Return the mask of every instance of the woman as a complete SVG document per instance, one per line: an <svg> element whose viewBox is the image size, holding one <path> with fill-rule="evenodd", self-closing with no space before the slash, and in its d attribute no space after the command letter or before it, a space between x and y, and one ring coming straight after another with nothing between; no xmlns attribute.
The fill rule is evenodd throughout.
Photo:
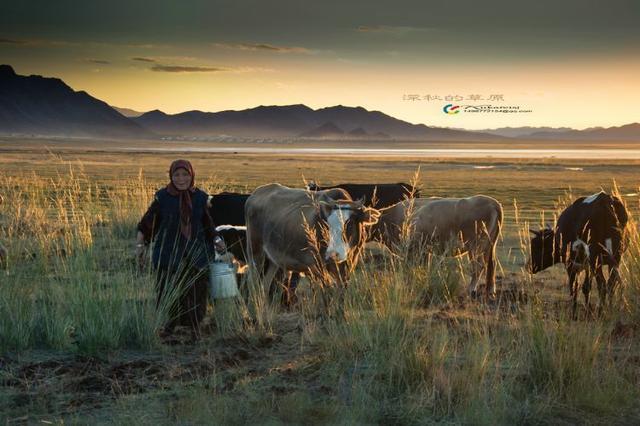
<svg viewBox="0 0 640 426"><path fill-rule="evenodd" d="M176 325L189 326L196 338L199 334L199 325L206 313L208 297L208 286L207 265L215 250L220 252L225 250L224 242L218 235L207 209L208 194L194 186L195 175L191 162L184 160L176 160L171 164L169 172L170 182L166 187L156 192L154 200L138 225L136 252L140 266L144 265L146 248L151 241L155 241L152 257L152 262L156 272L157 309L166 309L169 319L165 327L165 333L171 332Z"/></svg>

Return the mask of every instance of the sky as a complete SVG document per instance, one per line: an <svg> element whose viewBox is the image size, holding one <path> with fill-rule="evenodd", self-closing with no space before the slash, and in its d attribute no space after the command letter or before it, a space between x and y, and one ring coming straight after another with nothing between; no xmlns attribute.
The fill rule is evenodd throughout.
<svg viewBox="0 0 640 426"><path fill-rule="evenodd" d="M75 90L83 90L112 105L142 111L159 109L170 114L190 110L217 111L268 105L305 104L315 109L335 105L360 106L412 122L433 126L478 129L499 127L540 126L584 128L595 126L616 126L640 121L640 0L555 0L521 1L511 0L393 1L171 0L141 1L3 0L0 4L0 62L12 65L18 74L36 74L61 78ZM492 112L471 113L468 105L492 105Z"/></svg>

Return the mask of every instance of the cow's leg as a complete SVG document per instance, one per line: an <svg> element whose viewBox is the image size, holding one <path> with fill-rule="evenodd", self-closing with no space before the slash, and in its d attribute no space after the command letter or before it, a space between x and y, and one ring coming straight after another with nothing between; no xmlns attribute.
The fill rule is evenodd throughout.
<svg viewBox="0 0 640 426"><path fill-rule="evenodd" d="M348 284L348 280L350 275L351 267L347 261L337 265L336 283L341 286L346 287Z"/></svg>
<svg viewBox="0 0 640 426"><path fill-rule="evenodd" d="M265 296L270 294L270 288L273 281L276 275L280 269L276 264L272 262L268 262L268 267L264 275L263 280L263 288Z"/></svg>
<svg viewBox="0 0 640 426"><path fill-rule="evenodd" d="M276 271L271 280L271 283L266 283L266 279L272 262L267 259L265 262L262 275L263 283L268 288L268 292L269 298L273 300L277 292L281 291L280 287L284 285L284 271L280 270Z"/></svg>
<svg viewBox="0 0 640 426"><path fill-rule="evenodd" d="M591 315L591 308L589 299L591 286L592 277L591 275L592 269L589 265L585 270L585 275L582 287L582 291L584 298L587 315Z"/></svg>
<svg viewBox="0 0 640 426"><path fill-rule="evenodd" d="M577 319L577 289L576 282L577 272L571 266L568 271L568 284L570 292L570 297L572 301L572 317L574 320Z"/></svg>
<svg viewBox="0 0 640 426"><path fill-rule="evenodd" d="M619 260L613 265L609 265L609 277L607 282L607 286L606 290L607 290L609 294L607 303L611 304L613 295L614 295L616 288L621 281L619 270Z"/></svg>
<svg viewBox="0 0 640 426"><path fill-rule="evenodd" d="M259 283L260 279L264 274L265 268L268 265L264 264L266 260L262 245L262 241L251 232L251 228L247 226L247 250L248 278L249 283L253 285Z"/></svg>
<svg viewBox="0 0 640 426"><path fill-rule="evenodd" d="M272 282L269 286L269 297L273 300L278 296L280 296L281 303L288 306L289 304L289 281L290 283L289 273L285 269L287 268L279 268L279 269L274 276ZM265 272L265 277L268 270L268 265ZM268 264L273 263L267 260L267 261Z"/></svg>
<svg viewBox="0 0 640 426"><path fill-rule="evenodd" d="M600 298L598 308L598 315L602 314L603 309L605 305L607 298L608 285L604 275L603 269L603 265L599 264L596 269L596 277L598 293ZM611 278L611 271L610 276Z"/></svg>
<svg viewBox="0 0 640 426"><path fill-rule="evenodd" d="M487 255L485 256L486 278L486 294L487 298L494 297L496 296L495 270L496 266L495 251L495 246L496 245L492 244L487 252Z"/></svg>
<svg viewBox="0 0 640 426"><path fill-rule="evenodd" d="M286 299L285 303L289 306L293 305L296 301L296 291L299 281L300 277L300 273L296 272L292 272L289 277L287 281L286 295Z"/></svg>
<svg viewBox="0 0 640 426"><path fill-rule="evenodd" d="M473 297L477 297L477 290L479 279L483 269L483 265L476 253L470 250L469 252L471 278L471 280L468 289L469 294Z"/></svg>

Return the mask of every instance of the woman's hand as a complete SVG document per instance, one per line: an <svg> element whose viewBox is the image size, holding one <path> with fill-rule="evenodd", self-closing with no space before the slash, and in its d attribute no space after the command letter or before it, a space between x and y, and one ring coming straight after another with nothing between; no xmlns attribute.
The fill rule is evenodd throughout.
<svg viewBox="0 0 640 426"><path fill-rule="evenodd" d="M135 254L139 269L143 271L146 264L147 247L145 243L144 236L142 232L138 231L137 233L136 240Z"/></svg>
<svg viewBox="0 0 640 426"><path fill-rule="evenodd" d="M146 263L146 254L147 250L145 245L141 243L137 243L135 251L136 259L138 266L141 271L145 269Z"/></svg>
<svg viewBox="0 0 640 426"><path fill-rule="evenodd" d="M224 241L221 237L217 236L214 240L215 249L218 253L222 253L226 251L226 245Z"/></svg>

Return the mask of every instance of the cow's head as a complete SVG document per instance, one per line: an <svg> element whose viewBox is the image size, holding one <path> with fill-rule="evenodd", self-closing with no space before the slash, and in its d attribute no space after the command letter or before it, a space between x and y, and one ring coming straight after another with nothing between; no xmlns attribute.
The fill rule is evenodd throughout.
<svg viewBox="0 0 640 426"><path fill-rule="evenodd" d="M325 260L331 260L338 263L346 261L354 251L357 251L362 245L364 241L364 237L365 227L370 226L376 223L380 214L378 210L369 207L365 207L362 200L354 201L341 201L320 202L320 217L326 222L328 229L328 236L327 247L325 253Z"/></svg>
<svg viewBox="0 0 640 426"><path fill-rule="evenodd" d="M530 246L531 251L530 258L527 268L531 273L536 273L554 265L554 251L555 231L549 227L538 230L529 230L533 235Z"/></svg>

